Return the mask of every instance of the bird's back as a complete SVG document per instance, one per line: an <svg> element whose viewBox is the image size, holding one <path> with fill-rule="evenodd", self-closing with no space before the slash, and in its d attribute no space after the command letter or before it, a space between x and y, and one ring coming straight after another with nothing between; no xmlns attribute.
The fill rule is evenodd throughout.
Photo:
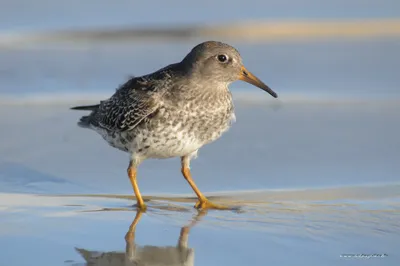
<svg viewBox="0 0 400 266"><path fill-rule="evenodd" d="M85 106L79 106L70 108L76 110L91 110L90 114L82 117L78 123L81 127L104 130L111 131L126 131L134 128L144 119L148 116L157 111L162 96L168 89L172 82L172 74L176 68L177 64L173 64L151 74L145 76L132 78L119 87L113 95L109 99L102 101L97 105Z"/></svg>

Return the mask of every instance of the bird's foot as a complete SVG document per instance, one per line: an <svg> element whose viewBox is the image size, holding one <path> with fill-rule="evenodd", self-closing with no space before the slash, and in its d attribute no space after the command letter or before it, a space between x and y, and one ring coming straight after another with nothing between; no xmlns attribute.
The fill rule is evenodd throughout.
<svg viewBox="0 0 400 266"><path fill-rule="evenodd" d="M200 200L196 203L194 207L197 209L205 210L206 209L211 209L224 210L228 210L232 209L226 206L215 204L206 199L204 200Z"/></svg>
<svg viewBox="0 0 400 266"><path fill-rule="evenodd" d="M146 212L147 208L147 207L143 202L142 204L138 203L134 206L136 206L138 212Z"/></svg>

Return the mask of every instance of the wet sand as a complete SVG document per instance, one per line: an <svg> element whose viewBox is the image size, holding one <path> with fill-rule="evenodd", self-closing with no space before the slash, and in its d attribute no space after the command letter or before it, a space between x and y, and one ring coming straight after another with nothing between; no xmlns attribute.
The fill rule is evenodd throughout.
<svg viewBox="0 0 400 266"><path fill-rule="evenodd" d="M213 211L198 213L193 207L195 202L194 195L180 174L178 159L146 161L139 169L139 185L149 206L148 212L138 215L133 206L131 187L126 176L128 156L107 146L94 132L78 128L75 122L82 113L67 110L72 103L56 104L9 104L0 107L1 114L14 114L0 116L1 129L0 134L0 235L1 265L87 265L124 265L138 261L155 263L162 261L174 265L308 265L313 264L334 265L396 265L399 260L400 226L399 140L400 127L398 123L399 105L396 101L344 102L324 102L280 101L277 105L266 99L236 97L237 123L222 139L203 148L192 166L194 178L202 191L216 202L234 207L235 211ZM343 257L342 254L362 254L376 257Z"/></svg>
<svg viewBox="0 0 400 266"><path fill-rule="evenodd" d="M399 186L397 192L362 200L340 196L335 200L327 200L323 195L313 201L297 200L296 197L262 202L264 193L258 193L258 202L243 200L240 195L230 194L233 201L218 197L213 200L227 204L237 205L240 201L241 212L221 211L198 212L192 209L193 202L187 203L172 198L154 199L150 197L149 210L145 214L137 213L131 205L132 201L120 198L75 196L67 197L8 194L0 194L2 215L3 219L0 241L2 251L2 260L14 265L87 265L125 265L159 265L160 261L168 265L263 265L270 263L284 265L320 263L327 265L340 265L348 263L358 265L365 264L367 259L383 265L395 265L399 259L397 249L399 242ZM378 254L382 257L364 258L343 258L343 254ZM389 188L382 187L370 189L383 192ZM296 190L289 193L296 196Z"/></svg>

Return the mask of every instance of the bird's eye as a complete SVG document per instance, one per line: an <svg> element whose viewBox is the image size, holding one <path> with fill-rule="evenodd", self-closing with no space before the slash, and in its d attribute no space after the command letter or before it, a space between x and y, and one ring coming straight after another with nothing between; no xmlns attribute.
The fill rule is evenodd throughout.
<svg viewBox="0 0 400 266"><path fill-rule="evenodd" d="M228 59L228 57L226 55L222 54L217 56L218 61L223 62L221 63L225 63Z"/></svg>

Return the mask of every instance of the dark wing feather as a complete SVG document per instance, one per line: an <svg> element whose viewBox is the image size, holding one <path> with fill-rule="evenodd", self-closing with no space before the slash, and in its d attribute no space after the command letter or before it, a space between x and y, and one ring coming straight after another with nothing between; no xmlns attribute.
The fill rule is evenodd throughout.
<svg viewBox="0 0 400 266"><path fill-rule="evenodd" d="M154 80L142 77L140 78L133 78L119 88L112 97L107 100L100 103L99 108L90 115L91 119L90 123L95 126L112 131L120 131L131 130L144 119L158 110L160 103L160 96L162 95L163 87L162 82L157 82Z"/></svg>
<svg viewBox="0 0 400 266"><path fill-rule="evenodd" d="M93 126L98 128L102 128L111 131L124 131L133 129L142 121L157 112L162 103L162 98L165 92L168 91L173 84L173 77L177 75L180 70L180 64L172 64L151 74L136 78L134 77L118 88L112 97L104 101L101 101L98 106L82 107L73 108L80 110L92 110L90 115L82 117L78 124L83 127L89 127Z"/></svg>

